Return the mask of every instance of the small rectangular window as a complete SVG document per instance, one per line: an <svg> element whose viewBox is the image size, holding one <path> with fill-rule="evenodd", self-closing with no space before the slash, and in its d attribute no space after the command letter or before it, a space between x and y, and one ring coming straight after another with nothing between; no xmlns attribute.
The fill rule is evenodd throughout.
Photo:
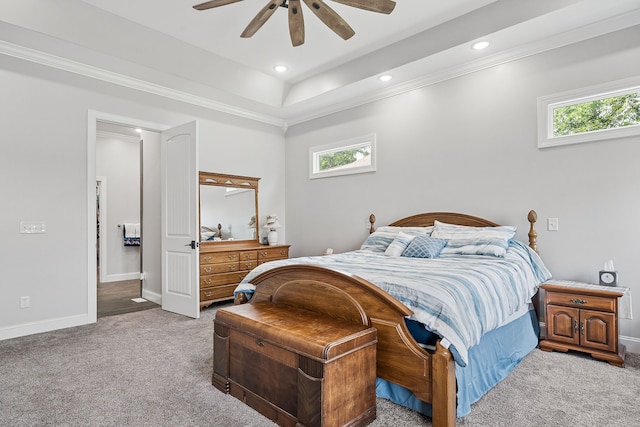
<svg viewBox="0 0 640 427"><path fill-rule="evenodd" d="M538 102L538 147L545 147L601 140L640 135L640 79L634 78L556 95L540 98Z"/></svg>
<svg viewBox="0 0 640 427"><path fill-rule="evenodd" d="M375 134L349 139L348 140L310 148L309 153L309 178L311 179L368 172L372 172L376 170L375 138Z"/></svg>

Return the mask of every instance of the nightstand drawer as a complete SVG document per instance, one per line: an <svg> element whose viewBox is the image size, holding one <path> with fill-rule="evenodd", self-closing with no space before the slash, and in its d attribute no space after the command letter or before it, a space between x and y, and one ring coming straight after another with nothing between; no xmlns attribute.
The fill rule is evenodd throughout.
<svg viewBox="0 0 640 427"><path fill-rule="evenodd" d="M614 312L616 307L616 299L612 298L569 293L557 292L548 292L546 297L547 299L547 304L556 305L560 305L569 307L584 308L610 312Z"/></svg>

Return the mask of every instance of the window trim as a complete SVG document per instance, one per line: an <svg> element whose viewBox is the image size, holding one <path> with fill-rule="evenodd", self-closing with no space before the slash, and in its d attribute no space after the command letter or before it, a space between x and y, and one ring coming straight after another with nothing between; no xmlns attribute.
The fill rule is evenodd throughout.
<svg viewBox="0 0 640 427"><path fill-rule="evenodd" d="M538 148L545 148L580 143L621 138L640 135L640 125L634 125L617 128L599 130L570 135L554 136L553 131L554 120L553 113L555 108L584 103L596 100L623 95L631 92L640 91L640 76L606 83L547 96L539 97L537 101L538 135Z"/></svg>
<svg viewBox="0 0 640 427"><path fill-rule="evenodd" d="M375 172L377 167L376 142L376 134L374 133L320 146L309 147L309 179L314 179L371 172ZM347 168L336 170L331 170L322 172L317 170L319 156L329 151L337 151L344 150L370 142L371 144L371 164L369 165Z"/></svg>

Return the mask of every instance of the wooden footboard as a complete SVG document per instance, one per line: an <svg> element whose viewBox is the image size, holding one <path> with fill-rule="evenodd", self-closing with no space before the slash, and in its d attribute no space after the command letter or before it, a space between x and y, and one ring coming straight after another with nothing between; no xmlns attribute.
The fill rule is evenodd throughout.
<svg viewBox="0 0 640 427"><path fill-rule="evenodd" d="M286 304L375 327L378 332L377 357L377 376L413 391L417 398L432 404L432 422L434 427L448 427L456 425L456 390L455 363L450 352L437 342L435 353L427 352L414 340L407 328L404 319L412 314L411 310L387 293L363 279L316 266L304 265L292 265L272 269L250 280L257 287L251 302L267 301ZM459 213L437 212L416 215L393 222L391 226L432 226L435 220L453 224L484 227L499 225L486 219ZM527 218L530 224L529 236L529 246L536 251L537 234L534 227L537 217L535 211L530 211ZM240 293L235 303L247 303L245 295ZM370 216L370 232L374 232L375 215Z"/></svg>
<svg viewBox="0 0 640 427"><path fill-rule="evenodd" d="M455 426L456 414L456 388L454 360L450 352L438 344L433 354L426 351L413 339L405 324L404 318L413 312L387 293L363 279L316 266L304 265L292 265L272 269L251 280L257 288L250 303L265 301L298 307L374 327L378 330L377 359L377 376L411 390L419 399L432 404L434 427Z"/></svg>

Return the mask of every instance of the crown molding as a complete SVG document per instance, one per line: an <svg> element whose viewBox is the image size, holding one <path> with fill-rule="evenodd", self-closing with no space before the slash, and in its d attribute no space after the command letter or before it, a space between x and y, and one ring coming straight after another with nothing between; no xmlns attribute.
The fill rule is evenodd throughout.
<svg viewBox="0 0 640 427"><path fill-rule="evenodd" d="M0 40L0 54L9 56L69 72L102 81L175 100L240 117L284 128L287 124L281 119L222 103L200 96L177 90L143 80L110 71L40 51L23 46Z"/></svg>
<svg viewBox="0 0 640 427"><path fill-rule="evenodd" d="M337 100L331 99L331 93L322 101L323 95L319 96L306 107L308 112L287 114L284 119L229 105L204 97L181 91L78 62L19 45L0 40L0 54L6 55L129 88L263 123L280 127L284 133L292 126L415 90L485 69L510 62L640 24L640 11L634 11L578 28L541 40L536 41L477 60L444 68L435 72L379 90L348 96L340 95L339 90L335 92ZM300 105L298 111L306 108Z"/></svg>
<svg viewBox="0 0 640 427"><path fill-rule="evenodd" d="M288 117L287 123L289 127L357 107L416 90L452 79L542 53L548 51L624 29L640 24L640 10L608 19L527 44L476 60L443 69L412 80L407 81L373 92L351 98L342 102L331 102L327 107L314 109L310 113Z"/></svg>

